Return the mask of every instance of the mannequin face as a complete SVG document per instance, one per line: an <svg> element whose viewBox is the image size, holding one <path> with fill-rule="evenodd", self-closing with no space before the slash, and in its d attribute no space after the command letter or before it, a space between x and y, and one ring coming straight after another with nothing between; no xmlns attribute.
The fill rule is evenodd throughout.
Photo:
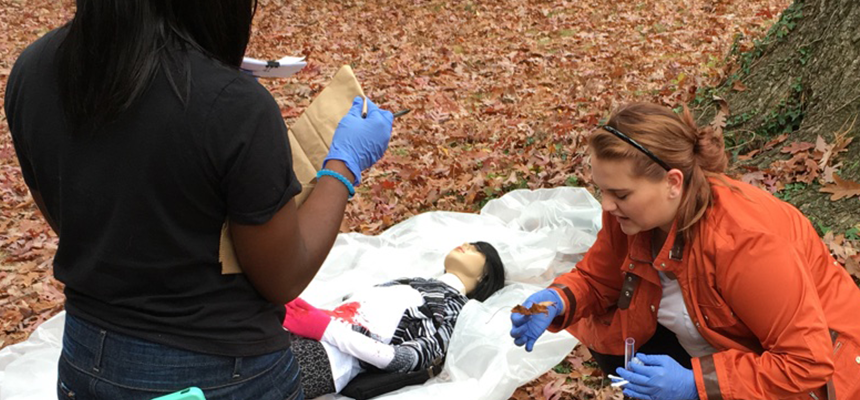
<svg viewBox="0 0 860 400"><path fill-rule="evenodd" d="M616 217L624 234L633 235L656 228L666 232L670 230L680 205L681 196L683 192L683 173L676 169L669 170L664 178L656 181L633 175L633 162L629 160L602 160L593 156L591 161L593 182L601 189L602 196L601 203L604 210Z"/></svg>
<svg viewBox="0 0 860 400"><path fill-rule="evenodd" d="M465 243L451 251L445 258L444 262L445 272L456 275L463 283L465 287L466 293L470 293L476 286L479 280L484 275L484 265L486 261L486 257L483 253L479 252L475 246L469 243Z"/></svg>

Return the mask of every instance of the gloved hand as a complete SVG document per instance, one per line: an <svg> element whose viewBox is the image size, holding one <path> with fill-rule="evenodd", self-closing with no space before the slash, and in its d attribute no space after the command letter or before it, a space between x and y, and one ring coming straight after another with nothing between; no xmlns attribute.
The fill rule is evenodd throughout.
<svg viewBox="0 0 860 400"><path fill-rule="evenodd" d="M322 337L329 324L331 321L331 317L321 310L314 307L300 298L297 298L286 304L286 314L283 326L296 335L319 341Z"/></svg>
<svg viewBox="0 0 860 400"><path fill-rule="evenodd" d="M329 160L342 160L355 178L353 184L358 185L361 180L361 172L369 168L381 158L388 146L392 131L393 115L390 111L379 109L371 100L367 98L367 118L362 118L363 99L359 96L354 99L351 109L340 121L334 134L329 152L323 162L323 168Z"/></svg>
<svg viewBox="0 0 860 400"><path fill-rule="evenodd" d="M629 363L629 370L622 368L617 368L616 373L629 382L623 390L623 395L639 399L654 400L680 400L699 399L693 371L685 368L668 355L650 355L639 353L635 356L641 363Z"/></svg>
<svg viewBox="0 0 860 400"><path fill-rule="evenodd" d="M511 313L512 330L510 334L515 339L514 342L517 346L521 346L525 345L526 350L531 352L536 341L549 326L554 318L561 313L563 306L562 300L556 291L551 289L544 289L529 296L522 306L528 308L533 304L545 302L552 302L555 304L547 306L547 313L524 315L517 313Z"/></svg>

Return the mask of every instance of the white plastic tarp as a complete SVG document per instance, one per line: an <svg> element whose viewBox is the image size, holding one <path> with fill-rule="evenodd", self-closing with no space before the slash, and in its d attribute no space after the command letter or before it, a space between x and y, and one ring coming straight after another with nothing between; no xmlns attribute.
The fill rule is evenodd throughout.
<svg viewBox="0 0 860 400"><path fill-rule="evenodd" d="M442 373L421 386L410 386L381 397L386 400L405 399L467 398L492 400L507 398L521 385L541 375L562 360L578 342L566 332L543 335L531 353L513 345L510 335L510 309L532 293L548 285L553 277L572 268L594 241L600 226L600 206L586 190L579 188L557 188L534 190L518 190L491 201L477 214L445 212L428 212L411 218L390 228L378 236L369 236L353 233L339 235L329 257L301 297L320 308L334 307L346 295L357 289L401 277L438 277L443 273L443 257L453 248L465 242L487 241L497 248L506 267L507 286L484 302L469 301L463 309L450 342L447 359ZM56 399L56 366L60 351L64 312L41 325L27 341L0 350L0 400ZM346 399L342 396L328 395L321 399Z"/></svg>

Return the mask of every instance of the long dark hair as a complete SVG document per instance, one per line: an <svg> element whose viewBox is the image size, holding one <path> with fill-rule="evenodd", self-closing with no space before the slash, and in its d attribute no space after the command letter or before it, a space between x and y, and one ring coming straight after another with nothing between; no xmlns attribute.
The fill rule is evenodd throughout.
<svg viewBox="0 0 860 400"><path fill-rule="evenodd" d="M58 80L61 99L67 119L75 131L94 129L112 121L144 93L159 70L163 70L176 94L184 104L192 86L188 61L183 52L170 51L178 48L184 51L189 46L197 49L212 58L230 66L239 68L250 37L251 23L257 7L257 0L77 0L75 17L64 27L67 31L58 52Z"/></svg>
<svg viewBox="0 0 860 400"><path fill-rule="evenodd" d="M505 272L503 263L496 249L490 244L486 242L474 242L470 244L475 246L478 251L484 255L486 260L483 271L485 271L476 286L467 296L468 298L483 301L499 290L504 287L505 277Z"/></svg>

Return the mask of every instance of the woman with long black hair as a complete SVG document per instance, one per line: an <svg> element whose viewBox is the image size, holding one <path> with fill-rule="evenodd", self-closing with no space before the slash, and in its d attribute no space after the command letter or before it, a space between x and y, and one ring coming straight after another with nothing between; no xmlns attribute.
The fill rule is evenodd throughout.
<svg viewBox="0 0 860 400"><path fill-rule="evenodd" d="M65 284L67 318L59 367L58 394L63 399L149 399L190 386L199 386L209 399L231 398L268 399L302 398L298 368L283 328L284 304L296 297L312 279L334 242L349 197L363 172L382 156L390 139L392 115L367 100L368 114L362 119L360 98L339 125L313 194L298 208L292 198L302 189L293 171L285 125L274 99L261 85L238 69L247 46L256 0L79 0L73 20L30 45L18 59L7 84L6 113L24 177L39 208L61 240L54 262L55 276ZM235 249L245 274L222 275L218 257L220 231L228 218Z"/></svg>

